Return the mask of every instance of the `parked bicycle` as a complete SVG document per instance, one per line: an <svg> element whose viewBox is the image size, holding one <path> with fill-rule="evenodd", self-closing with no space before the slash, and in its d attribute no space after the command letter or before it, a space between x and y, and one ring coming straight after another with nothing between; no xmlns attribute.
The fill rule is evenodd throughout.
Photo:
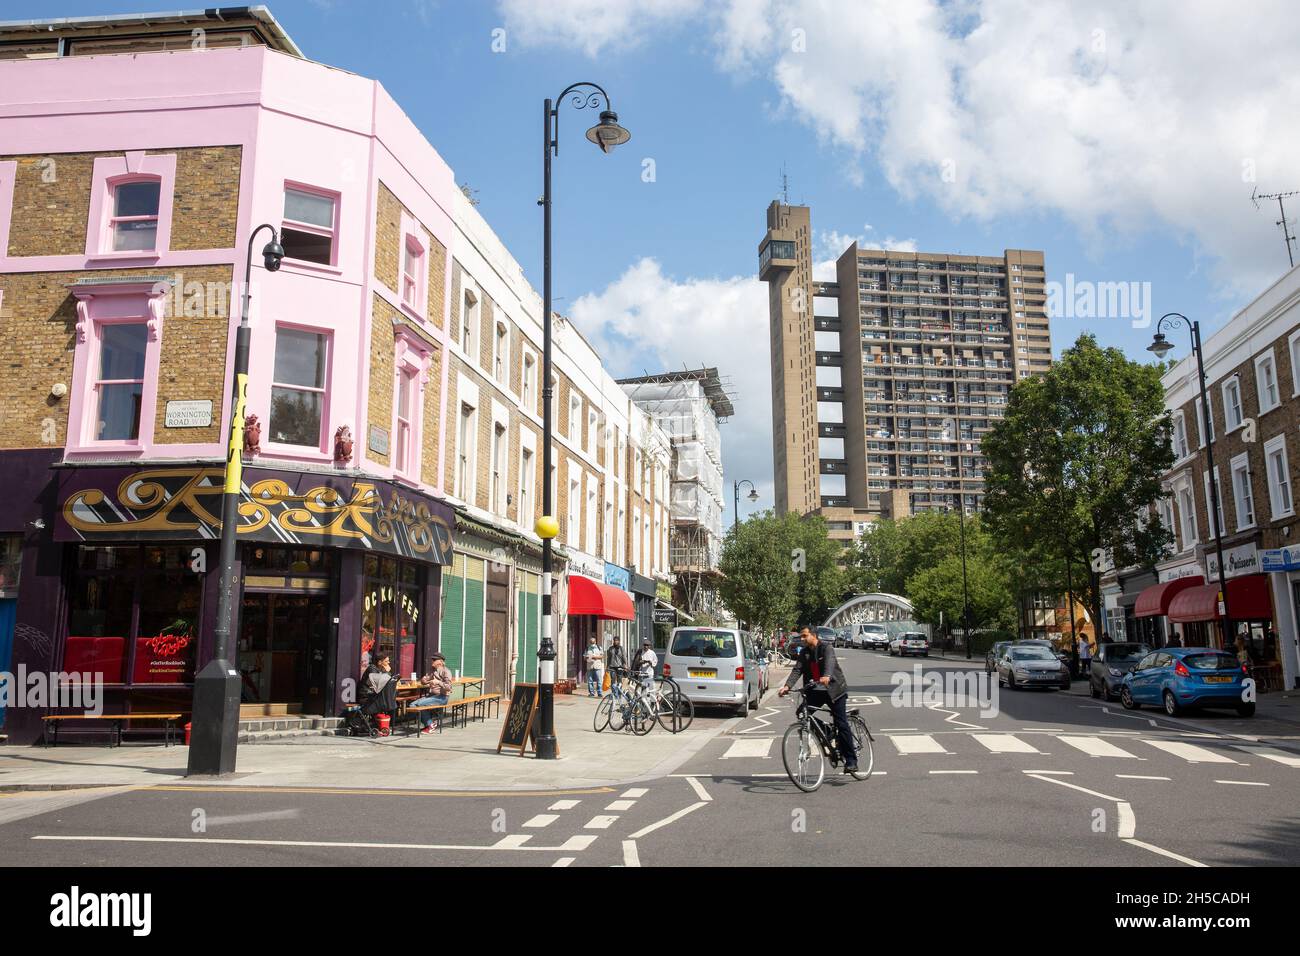
<svg viewBox="0 0 1300 956"><path fill-rule="evenodd" d="M612 675L610 692L598 703L593 716L593 727L598 734L608 727L616 731L629 730L640 737L648 734L657 723L670 733L679 733L688 728L693 720L694 712L693 704L672 679L661 677L649 684L631 678L626 670Z"/></svg>
<svg viewBox="0 0 1300 956"><path fill-rule="evenodd" d="M818 789L824 780L827 762L833 767L841 766L843 756L839 752L836 730L834 723L823 718L820 714L830 714L829 708L810 704L807 695L813 688L806 686L799 688L804 697L796 702L796 720L787 728L782 739L782 758L787 773L791 780L801 791L812 792ZM873 738L867 725L857 710L849 711L848 718L857 752L858 767L851 775L858 780L870 778L874 762Z"/></svg>

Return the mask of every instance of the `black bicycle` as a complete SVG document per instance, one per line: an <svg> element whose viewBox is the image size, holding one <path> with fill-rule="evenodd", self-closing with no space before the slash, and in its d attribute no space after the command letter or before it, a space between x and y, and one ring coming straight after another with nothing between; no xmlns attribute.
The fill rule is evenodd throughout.
<svg viewBox="0 0 1300 956"><path fill-rule="evenodd" d="M838 767L842 761L834 723L819 715L830 714L829 707L811 705L806 696L815 688L805 685L799 689L804 696L796 705L796 720L786 730L782 740L782 758L787 774L796 787L805 792L812 792L818 789L824 780L827 761L833 767ZM873 739L867 724L855 708L847 714L858 758L858 767L851 775L859 781L870 777L874 763Z"/></svg>

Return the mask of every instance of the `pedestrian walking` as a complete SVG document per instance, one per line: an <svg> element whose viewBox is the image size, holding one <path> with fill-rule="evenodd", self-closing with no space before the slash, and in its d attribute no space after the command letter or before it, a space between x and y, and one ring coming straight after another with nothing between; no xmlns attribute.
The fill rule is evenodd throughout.
<svg viewBox="0 0 1300 956"><path fill-rule="evenodd" d="M1081 678L1090 678L1090 668L1092 653L1091 646L1086 636L1080 636L1078 640L1079 674Z"/></svg>
<svg viewBox="0 0 1300 956"><path fill-rule="evenodd" d="M589 637L589 642L585 655L588 693L589 697L603 697L602 681L603 675L602 667L604 655L595 637Z"/></svg>

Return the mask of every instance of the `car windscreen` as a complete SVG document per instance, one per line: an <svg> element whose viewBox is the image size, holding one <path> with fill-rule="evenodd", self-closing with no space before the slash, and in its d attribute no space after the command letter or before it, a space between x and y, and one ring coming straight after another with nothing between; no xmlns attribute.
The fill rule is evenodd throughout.
<svg viewBox="0 0 1300 956"><path fill-rule="evenodd" d="M1019 660L1032 661L1036 660L1055 661L1055 656L1045 648L1037 647L1018 647L1011 650L1009 656L1014 660Z"/></svg>
<svg viewBox="0 0 1300 956"><path fill-rule="evenodd" d="M719 631L709 631L690 630L676 632L669 652L675 655L682 656L731 658L737 656L737 648L735 635L727 632Z"/></svg>
<svg viewBox="0 0 1300 956"><path fill-rule="evenodd" d="M1189 655L1181 658L1189 669L1205 671L1214 670L1239 669L1241 665L1237 658L1224 653L1206 653Z"/></svg>
<svg viewBox="0 0 1300 956"><path fill-rule="evenodd" d="M1106 652L1106 659L1111 662L1120 663L1130 663L1138 661L1146 654L1150 652L1150 648L1145 645L1135 644L1131 645L1111 645Z"/></svg>

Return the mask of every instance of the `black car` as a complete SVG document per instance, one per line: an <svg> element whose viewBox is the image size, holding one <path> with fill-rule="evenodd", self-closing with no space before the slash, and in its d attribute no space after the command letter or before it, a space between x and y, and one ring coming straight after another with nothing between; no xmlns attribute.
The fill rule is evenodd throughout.
<svg viewBox="0 0 1300 956"><path fill-rule="evenodd" d="M1117 699L1125 674L1131 671L1144 656L1152 651L1150 646L1143 643L1099 643L1091 662L1089 676L1090 692L1091 696L1109 701Z"/></svg>

